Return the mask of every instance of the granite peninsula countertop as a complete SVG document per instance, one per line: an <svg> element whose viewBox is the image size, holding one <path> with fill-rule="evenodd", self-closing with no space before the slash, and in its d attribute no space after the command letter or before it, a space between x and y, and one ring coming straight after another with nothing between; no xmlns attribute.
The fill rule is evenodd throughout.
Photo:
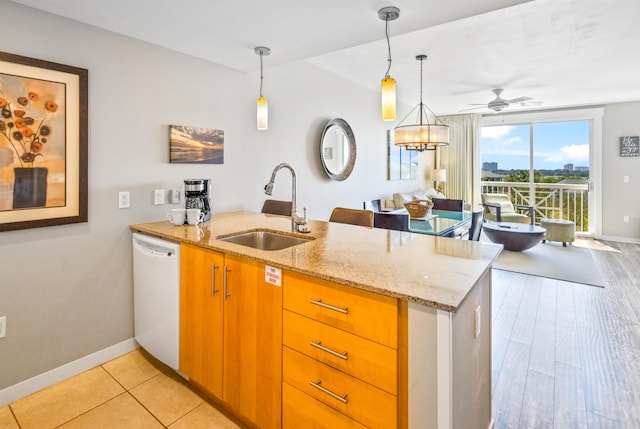
<svg viewBox="0 0 640 429"><path fill-rule="evenodd" d="M309 220L310 234L291 233L291 219L287 217L244 211L235 211L212 215L210 220L197 226L176 226L167 220L130 225L132 232L139 232L176 242L189 243L209 249L252 259L275 267L300 273L392 297L410 301L451 312L455 312L476 282L491 265L502 249L502 245L388 230ZM312 238L309 242L277 251L266 251L217 240L218 237L255 229L268 230Z"/></svg>

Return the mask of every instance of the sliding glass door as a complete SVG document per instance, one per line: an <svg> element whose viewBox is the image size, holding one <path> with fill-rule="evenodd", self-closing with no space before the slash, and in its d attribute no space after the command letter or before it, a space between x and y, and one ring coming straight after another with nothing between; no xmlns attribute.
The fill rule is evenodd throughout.
<svg viewBox="0 0 640 429"><path fill-rule="evenodd" d="M593 190L595 163L592 157L595 152L593 147L595 142L594 130L599 128L592 117L565 120L531 117L528 121L524 115L513 115L511 122L506 114L499 121L494 118L484 118L481 136L481 193L507 193L514 204L532 205L535 209L536 219L545 218L569 219L576 222L576 232L589 233L595 229L590 224L590 219L597 217Z"/></svg>

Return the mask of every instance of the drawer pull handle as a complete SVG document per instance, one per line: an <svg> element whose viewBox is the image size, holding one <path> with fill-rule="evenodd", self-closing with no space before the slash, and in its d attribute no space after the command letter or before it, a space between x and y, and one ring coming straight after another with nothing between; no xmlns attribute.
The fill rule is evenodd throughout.
<svg viewBox="0 0 640 429"><path fill-rule="evenodd" d="M340 353L333 350L322 345L321 341L315 342L311 341L309 344L312 346L339 358L346 360L348 359L348 355L347 357L348 352Z"/></svg>
<svg viewBox="0 0 640 429"><path fill-rule="evenodd" d="M324 303L323 303L321 299L317 299L319 300L310 300L310 303L341 313L346 314L348 314L348 307L342 308L337 307Z"/></svg>
<svg viewBox="0 0 640 429"><path fill-rule="evenodd" d="M310 380L309 384L319 390L336 399L345 404L349 403L348 402L347 398L348 394L341 396L321 386L321 380L319 380L315 383L311 381Z"/></svg>

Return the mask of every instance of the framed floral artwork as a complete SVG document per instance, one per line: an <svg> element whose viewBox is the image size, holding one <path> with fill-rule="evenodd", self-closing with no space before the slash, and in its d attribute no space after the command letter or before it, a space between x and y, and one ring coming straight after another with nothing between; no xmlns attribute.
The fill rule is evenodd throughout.
<svg viewBox="0 0 640 429"><path fill-rule="evenodd" d="M87 178L88 158L88 70L71 66L0 52L0 231L5 231L83 222L88 220L87 210L88 188Z"/></svg>

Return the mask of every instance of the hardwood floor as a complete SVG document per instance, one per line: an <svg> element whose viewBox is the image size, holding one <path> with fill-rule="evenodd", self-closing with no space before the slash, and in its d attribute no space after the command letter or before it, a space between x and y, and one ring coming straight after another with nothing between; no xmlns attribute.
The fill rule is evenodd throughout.
<svg viewBox="0 0 640 429"><path fill-rule="evenodd" d="M589 241L596 265L603 275L605 288L596 287L498 270L493 270L493 343L492 358L493 416L495 428L640 428L640 244Z"/></svg>

